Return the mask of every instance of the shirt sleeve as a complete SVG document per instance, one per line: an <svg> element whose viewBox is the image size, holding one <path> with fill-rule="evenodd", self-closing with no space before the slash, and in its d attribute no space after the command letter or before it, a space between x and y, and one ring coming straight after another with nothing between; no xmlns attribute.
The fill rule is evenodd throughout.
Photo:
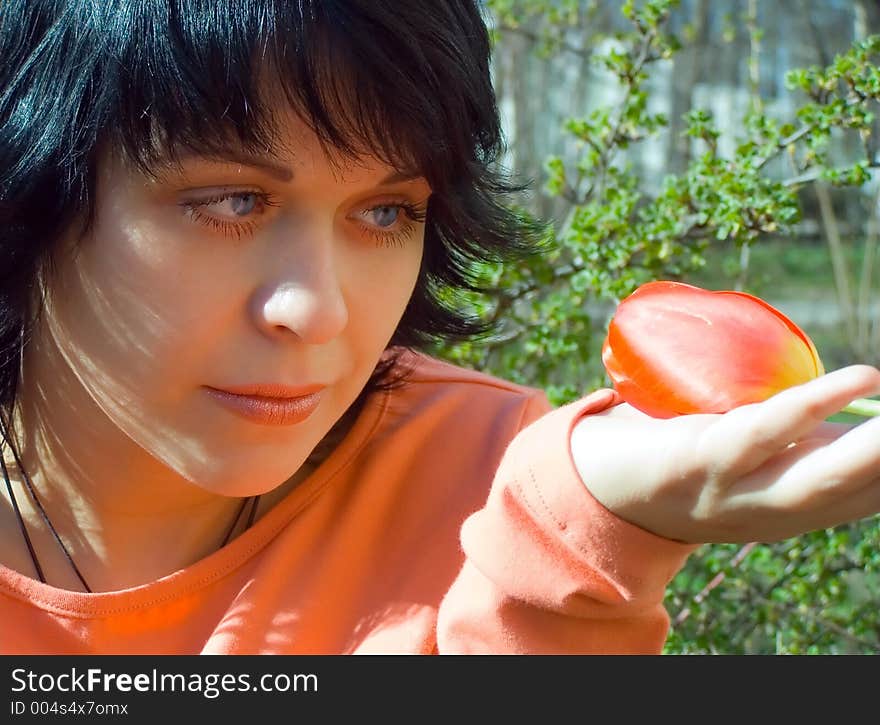
<svg viewBox="0 0 880 725"><path fill-rule="evenodd" d="M520 431L508 447L499 466L486 505L466 519L460 535L466 562L441 604L438 616L437 648L441 654L487 653L584 654L660 653L668 633L669 617L663 605L664 589L696 546L667 540L618 518L592 496L576 469L570 453L571 430L578 419L621 402L615 391L602 389L585 398L542 414ZM539 399L531 404L533 413L541 404Z"/></svg>

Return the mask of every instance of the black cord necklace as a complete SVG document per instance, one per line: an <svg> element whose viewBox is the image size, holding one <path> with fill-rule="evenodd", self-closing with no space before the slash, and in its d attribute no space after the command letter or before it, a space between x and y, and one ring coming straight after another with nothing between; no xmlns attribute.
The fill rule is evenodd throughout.
<svg viewBox="0 0 880 725"><path fill-rule="evenodd" d="M9 446L24 481L25 487L39 512L41 517L63 552L66 558L87 593L93 592L75 563L70 553L48 516L22 464L15 447L10 444ZM22 514L15 495L5 461L0 454L0 465L8 494L17 519L18 525L38 577L42 583L47 583L46 579L30 537ZM260 495L244 498L231 525L218 548L223 548L229 541L249 501L251 506L245 527L246 531L253 523L260 497ZM1 455L7 442L6 431L3 429L3 437L0 441L0 453Z"/></svg>

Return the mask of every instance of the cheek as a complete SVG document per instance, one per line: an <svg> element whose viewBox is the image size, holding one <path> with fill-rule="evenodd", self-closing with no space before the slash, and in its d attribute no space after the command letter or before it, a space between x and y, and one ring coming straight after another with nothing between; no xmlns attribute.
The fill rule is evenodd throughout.
<svg viewBox="0 0 880 725"><path fill-rule="evenodd" d="M191 339L198 329L193 323L198 314L197 306L211 304L209 294L194 294L193 284L181 278L179 271L184 261L173 257L150 230L135 226L98 229L93 236L85 240L72 262L64 267L64 276L53 285L47 317L53 339L71 367L89 390L124 404L141 399L146 386L156 391L157 376L173 385L174 377L167 375L168 370L185 368L187 347L182 343Z"/></svg>
<svg viewBox="0 0 880 725"><path fill-rule="evenodd" d="M358 330L369 330L374 346L381 353L399 323L417 281L423 252L423 240L420 236L408 243L404 248L372 249L355 271L356 291L349 303L356 335Z"/></svg>

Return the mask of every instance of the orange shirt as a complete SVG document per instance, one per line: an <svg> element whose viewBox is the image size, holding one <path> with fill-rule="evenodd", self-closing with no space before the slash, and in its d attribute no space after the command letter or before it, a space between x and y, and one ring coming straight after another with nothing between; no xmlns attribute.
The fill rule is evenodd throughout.
<svg viewBox="0 0 880 725"><path fill-rule="evenodd" d="M665 587L694 547L661 538L616 518L590 495L570 460L569 435L577 418L620 402L613 391L602 390L554 411L543 393L420 355L407 355L417 365L406 387L372 396L340 445L308 478L248 530L221 550L184 569L150 583L125 590L91 594L60 590L0 566L0 653L124 653L589 653L660 652L670 622L662 604Z"/></svg>

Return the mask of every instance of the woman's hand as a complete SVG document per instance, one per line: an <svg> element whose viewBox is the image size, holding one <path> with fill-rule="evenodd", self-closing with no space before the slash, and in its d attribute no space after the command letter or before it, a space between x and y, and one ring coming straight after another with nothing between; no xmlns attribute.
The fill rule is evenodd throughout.
<svg viewBox="0 0 880 725"><path fill-rule="evenodd" d="M722 415L690 415L657 420L623 404L577 422L570 439L574 461L583 481L597 500L620 517L660 536L692 543L773 541L867 517L880 511L880 417L854 426L824 422L854 399L880 393L880 369L857 364L829 373L805 384L788 389L763 402L742 406Z"/></svg>

